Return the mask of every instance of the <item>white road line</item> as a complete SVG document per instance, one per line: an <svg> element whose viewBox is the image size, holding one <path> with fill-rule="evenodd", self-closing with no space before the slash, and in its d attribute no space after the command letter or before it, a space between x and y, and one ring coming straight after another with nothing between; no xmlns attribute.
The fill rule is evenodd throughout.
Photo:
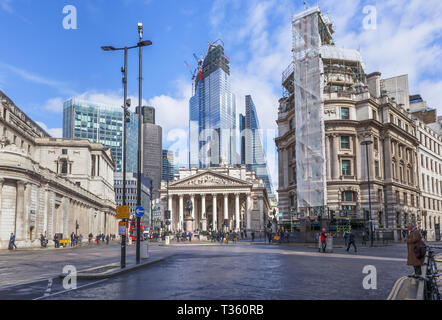
<svg viewBox="0 0 442 320"><path fill-rule="evenodd" d="M52 288L53 279L49 279L48 281L48 285L46 290L44 296L49 296L51 292Z"/></svg>
<svg viewBox="0 0 442 320"><path fill-rule="evenodd" d="M98 281L83 285L84 286L80 286L74 289L72 289L61 291L53 294L45 295L34 299L32 300L37 300L44 299L48 297L50 297L64 293L76 290L89 286L103 282L109 280L109 278L105 279L103 279Z"/></svg>
<svg viewBox="0 0 442 320"><path fill-rule="evenodd" d="M383 261L399 261L401 262L406 261L408 260L403 258L383 257L373 256L357 255L349 253L348 255L346 254L321 253L310 252L288 251L282 251L281 254L301 255L305 256L322 257L335 258L356 259L380 260Z"/></svg>

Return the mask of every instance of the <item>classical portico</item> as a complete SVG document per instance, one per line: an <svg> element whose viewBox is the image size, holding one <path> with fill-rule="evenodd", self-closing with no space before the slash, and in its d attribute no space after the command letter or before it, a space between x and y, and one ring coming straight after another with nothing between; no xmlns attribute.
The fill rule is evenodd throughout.
<svg viewBox="0 0 442 320"><path fill-rule="evenodd" d="M192 232L197 229L203 231L228 229L238 231L247 229L258 231L263 230L268 218L269 208L269 202L263 180L257 179L254 172L249 172L244 168L220 167L222 168L200 169L194 168L190 170L181 168L174 181L169 184L169 209L171 213L171 231L183 230ZM167 193L166 184L163 182L160 193L164 209L167 199ZM192 210L186 210L189 201L192 205Z"/></svg>

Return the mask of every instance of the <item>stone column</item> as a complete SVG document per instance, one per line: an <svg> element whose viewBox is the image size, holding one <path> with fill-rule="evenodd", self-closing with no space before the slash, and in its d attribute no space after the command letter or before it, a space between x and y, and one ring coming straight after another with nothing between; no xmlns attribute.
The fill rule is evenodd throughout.
<svg viewBox="0 0 442 320"><path fill-rule="evenodd" d="M326 135L326 153L327 169L326 167L327 173L327 180L330 180L331 178L331 162L332 162L330 146L330 136L328 135Z"/></svg>
<svg viewBox="0 0 442 320"><path fill-rule="evenodd" d="M168 228L169 231L172 227L173 223L173 195L169 194L169 199L168 206L170 213L170 224Z"/></svg>
<svg viewBox="0 0 442 320"><path fill-rule="evenodd" d="M206 196L207 195L203 194L201 196L201 213L202 227L202 231L207 231L206 208Z"/></svg>
<svg viewBox="0 0 442 320"><path fill-rule="evenodd" d="M213 230L217 230L217 197L216 199L217 195L215 194L213 194L213 224Z"/></svg>
<svg viewBox="0 0 442 320"><path fill-rule="evenodd" d="M355 164L356 172L355 176L357 177L357 180L361 180L362 178L362 171L361 164L363 160L361 154L361 149L360 140L358 136L356 136L355 139Z"/></svg>
<svg viewBox="0 0 442 320"><path fill-rule="evenodd" d="M239 231L240 229L240 214L239 197L239 193L236 193L235 196L235 231Z"/></svg>
<svg viewBox="0 0 442 320"><path fill-rule="evenodd" d="M225 193L224 196L224 219L223 223L229 218L228 213L228 194ZM228 225L226 228L228 229Z"/></svg>
<svg viewBox="0 0 442 320"><path fill-rule="evenodd" d="M340 164L339 161L339 155L338 157L339 151L339 135L335 134L333 134L333 174L332 178L335 179L339 179L340 174L339 173Z"/></svg>
<svg viewBox="0 0 442 320"><path fill-rule="evenodd" d="M260 220L260 230L264 230L264 223L265 225L264 216L264 206L263 199L262 196L259 200L259 204Z"/></svg>
<svg viewBox="0 0 442 320"><path fill-rule="evenodd" d="M0 178L0 220L1 222L2 210L2 195L3 185L5 181L3 178Z"/></svg>
<svg viewBox="0 0 442 320"><path fill-rule="evenodd" d="M25 182L21 181L17 181L16 206L16 217L15 222L16 226L15 231L17 240L25 240L27 239L26 235L28 227L28 221L25 210Z"/></svg>
<svg viewBox="0 0 442 320"><path fill-rule="evenodd" d="M178 229L183 230L184 230L183 224L184 220L184 210L183 201L184 195L180 194L182 195L179 195L179 225Z"/></svg>
<svg viewBox="0 0 442 320"><path fill-rule="evenodd" d="M191 216L194 221L195 219L195 195L192 194L191 197L192 207Z"/></svg>
<svg viewBox="0 0 442 320"><path fill-rule="evenodd" d="M246 229L249 230L251 229L251 211L250 213L251 207L251 195L249 194L247 194L246 207Z"/></svg>

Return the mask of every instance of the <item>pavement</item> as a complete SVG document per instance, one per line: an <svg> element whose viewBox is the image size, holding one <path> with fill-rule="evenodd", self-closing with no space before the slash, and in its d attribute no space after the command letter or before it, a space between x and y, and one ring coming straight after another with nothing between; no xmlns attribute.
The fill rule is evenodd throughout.
<svg viewBox="0 0 442 320"><path fill-rule="evenodd" d="M81 273L85 270L101 267L97 273L103 273L103 266L110 266L116 271L120 256L120 246L117 242L109 245L92 245L76 249L0 252L0 299L96 300L105 299L141 300L160 299L168 300L231 299L281 299L285 300L298 299L341 299L382 300L388 297L397 279L401 276L411 273L410 267L406 266L406 247L403 243L381 247L358 247L358 252L346 252L343 247L336 247L333 253L320 253L313 244L270 244L253 245L249 242L222 244L203 241L192 241L192 243L172 242L168 247L160 243L151 243L149 251L153 262L156 258L161 261L143 268L105 278L77 278L76 289L64 289L61 275L64 266L71 264ZM375 266L377 275L377 288L368 290L364 289L363 280L367 275L363 271L367 265ZM135 247L130 245L127 250L128 270L135 259Z"/></svg>

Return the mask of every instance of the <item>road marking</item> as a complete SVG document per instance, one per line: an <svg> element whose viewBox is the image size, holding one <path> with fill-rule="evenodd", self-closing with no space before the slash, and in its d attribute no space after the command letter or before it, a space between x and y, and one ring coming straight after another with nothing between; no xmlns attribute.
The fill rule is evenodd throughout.
<svg viewBox="0 0 442 320"><path fill-rule="evenodd" d="M48 297L50 297L61 294L72 291L76 290L89 286L103 282L109 280L109 278L105 279L104 279L80 286L74 289L65 290L55 293L47 295L46 294L43 296L33 299L33 300L37 300L44 299Z"/></svg>
<svg viewBox="0 0 442 320"><path fill-rule="evenodd" d="M381 260L379 261L401 261L399 262L407 261L407 259L401 258L385 257L371 256L343 254L325 253L306 252L292 251L282 251L281 254L302 255L306 256L321 257L337 258L356 259Z"/></svg>
<svg viewBox="0 0 442 320"><path fill-rule="evenodd" d="M48 285L46 290L44 296L49 296L51 292L52 288L53 279L49 279L48 281Z"/></svg>

